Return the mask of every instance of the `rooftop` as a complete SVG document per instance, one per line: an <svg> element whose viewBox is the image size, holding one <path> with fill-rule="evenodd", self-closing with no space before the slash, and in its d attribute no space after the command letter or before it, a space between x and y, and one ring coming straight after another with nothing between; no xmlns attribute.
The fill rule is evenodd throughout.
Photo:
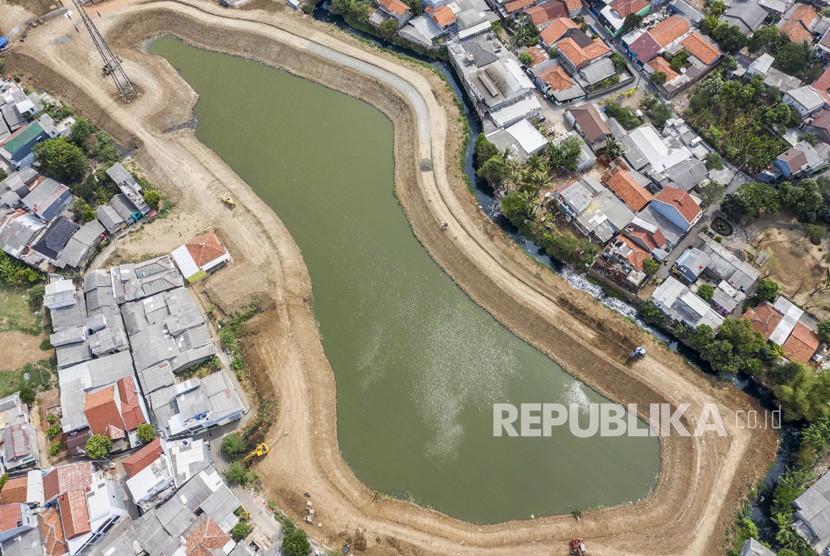
<svg viewBox="0 0 830 556"><path fill-rule="evenodd" d="M133 477L157 459L164 452L161 443L161 439L158 437L151 442L147 444L123 460L122 464L128 477Z"/></svg>
<svg viewBox="0 0 830 556"><path fill-rule="evenodd" d="M651 201L652 195L646 188L642 186L626 168L619 165L609 170L603 177L602 180L632 211L637 212L641 210Z"/></svg>
<svg viewBox="0 0 830 556"><path fill-rule="evenodd" d="M691 223L699 215L701 211L700 207L688 193L672 187L664 187L654 198L657 200L675 207L680 213L686 221Z"/></svg>

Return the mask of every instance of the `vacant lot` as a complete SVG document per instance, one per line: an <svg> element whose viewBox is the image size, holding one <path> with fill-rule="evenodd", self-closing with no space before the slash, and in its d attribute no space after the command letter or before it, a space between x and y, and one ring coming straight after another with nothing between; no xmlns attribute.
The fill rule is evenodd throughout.
<svg viewBox="0 0 830 556"><path fill-rule="evenodd" d="M35 392L49 388L52 382L53 374L53 367L49 359L43 359L35 363L26 363L22 367L12 370L0 372L0 397L4 397L20 390L23 386L27 385L32 388Z"/></svg>
<svg viewBox="0 0 830 556"><path fill-rule="evenodd" d="M813 246L804 235L802 224L791 227L787 226L770 227L763 230L755 236L751 244L765 250L770 254L770 258L763 266L763 272L769 273L769 277L780 284L782 293L820 319L830 318L830 280L828 275L827 246L826 241L820 246Z"/></svg>
<svg viewBox="0 0 830 556"><path fill-rule="evenodd" d="M30 307L28 296L28 290L24 288L12 287L0 284L0 333L11 331L23 332L35 336L40 335L43 330L42 320L39 311Z"/></svg>

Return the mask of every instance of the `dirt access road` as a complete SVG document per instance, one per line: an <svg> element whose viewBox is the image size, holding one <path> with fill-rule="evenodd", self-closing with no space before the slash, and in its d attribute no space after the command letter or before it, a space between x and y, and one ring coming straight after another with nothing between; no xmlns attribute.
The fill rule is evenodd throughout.
<svg viewBox="0 0 830 556"><path fill-rule="evenodd" d="M482 213L467 190L457 163L462 136L457 109L445 84L431 72L368 47L335 29L288 12L230 11L201 0L171 1L116 0L96 6L96 23L108 38L143 94L130 104L123 104L100 74L100 61L86 36L75 31L70 20L55 20L32 32L24 45L16 45L7 58L10 69L38 77L35 83L55 92L102 125L122 143L137 146L136 159L146 174L169 194L181 214L216 228L227 241L236 262L196 288L205 300L227 312L256 297L268 308L254 323L246 350L261 396L278 398L278 417L268 436L274 455L257 464L267 490L288 513L298 518L306 505L302 492L312 492L318 521L311 534L334 547L358 528L365 532L369 554L566 554L566 540L583 535L594 554L723 554L728 527L749 490L763 476L776 451L777 437L772 431L746 431L740 411L755 408L751 400L732 387L703 376L637 328L534 263ZM145 39L161 34L175 35L199 47L236 54L279 67L372 103L394 122L397 193L415 233L432 256L471 297L514 332L555 359L576 376L610 398L647 409L649 403L690 404L685 423L692 429L704 403L716 404L728 433L723 437L711 434L696 438L668 437L661 441L661 472L655 491L644 501L588 513L577 524L571 516L555 516L483 526L464 522L415 505L377 495L357 480L337 450L334 376L324 354L310 304L312 286L300 252L278 217L214 154L197 141L191 131L163 132L190 119L195 94L165 61L143 54L139 48ZM653 356L629 368L621 363L631 346L645 343ZM228 190L240 201L237 209L230 213L217 198ZM424 159L431 160L433 170L421 170Z"/></svg>

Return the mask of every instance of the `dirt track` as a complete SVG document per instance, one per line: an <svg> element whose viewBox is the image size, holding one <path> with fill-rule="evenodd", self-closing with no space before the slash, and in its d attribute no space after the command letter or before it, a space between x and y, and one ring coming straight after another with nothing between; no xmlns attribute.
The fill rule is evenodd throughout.
<svg viewBox="0 0 830 556"><path fill-rule="evenodd" d="M127 106L115 98L113 84L101 80L99 60L86 35L76 33L70 21L58 19L30 33L25 45L16 45L8 57L9 69L38 76L40 83L101 123L122 142L139 145L138 160L150 178L160 184L177 203L176 211L213 226L228 240L236 264L212 277L201 292L222 309L230 310L256 297L268 303L268 311L255 325L256 338L245 347L263 389L276 391L280 412L269 439L278 457L267 458L259 467L270 494L296 518L304 507L303 491L312 492L321 525L312 534L332 546L359 527L365 531L370 554L440 554L564 554L566 539L584 535L593 554L723 554L727 528L744 496L767 469L778 443L773 432L740 430L736 410L754 407L750 400L735 389L705 378L623 319L536 265L478 209L456 167L460 136L452 96L436 75L365 47L339 31L289 14L223 10L209 2L148 2L117 0L96 7L102 16L95 21L112 42L144 95ZM644 501L586 514L578 525L570 515L485 526L465 523L415 505L375 495L353 475L337 449L334 376L325 357L310 305L311 284L302 256L282 223L223 162L198 142L189 130L166 135L162 131L188 120L196 96L167 63L136 50L145 38L162 33L174 34L197 46L251 57L369 101L394 121L397 191L418 239L472 298L512 330L562 364L566 369L612 399L645 407L654 402L689 403L693 410L708 402L717 403L728 431L727 437L669 438L662 440L661 472L655 492ZM646 342L652 356L629 369L619 363L631 346ZM241 205L230 214L217 199L229 189ZM420 172L419 161L430 158L435 171ZM448 233L439 231L442 220L450 223Z"/></svg>

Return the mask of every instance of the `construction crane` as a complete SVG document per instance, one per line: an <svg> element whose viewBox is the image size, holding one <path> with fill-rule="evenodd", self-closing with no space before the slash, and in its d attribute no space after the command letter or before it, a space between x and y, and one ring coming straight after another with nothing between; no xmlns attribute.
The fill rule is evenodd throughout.
<svg viewBox="0 0 830 556"><path fill-rule="evenodd" d="M128 101L132 99L137 93L137 91L122 67L119 59L115 56L81 4L80 0L73 0L73 3L90 35L104 63L103 70L104 74L111 76L120 94Z"/></svg>
<svg viewBox="0 0 830 556"><path fill-rule="evenodd" d="M269 453L269 449L268 445L264 443L261 443L256 446L256 448L243 458L243 462L247 462L250 459L254 457L261 457Z"/></svg>

